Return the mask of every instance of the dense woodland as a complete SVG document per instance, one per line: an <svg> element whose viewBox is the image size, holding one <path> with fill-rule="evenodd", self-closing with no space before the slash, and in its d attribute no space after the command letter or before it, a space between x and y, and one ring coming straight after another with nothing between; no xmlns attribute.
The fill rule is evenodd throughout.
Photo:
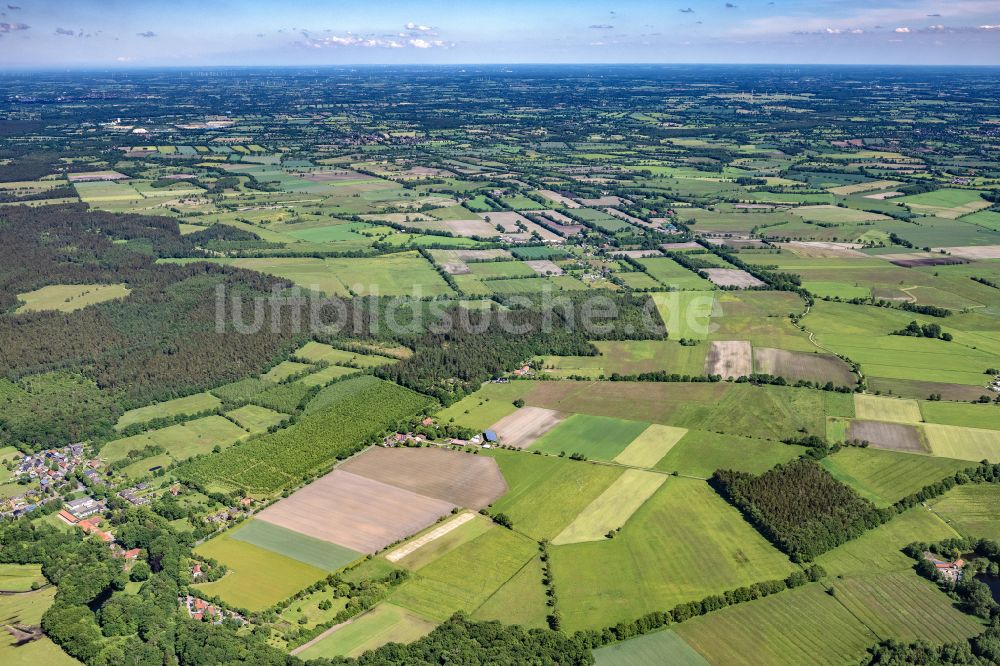
<svg viewBox="0 0 1000 666"><path fill-rule="evenodd" d="M191 393L267 369L280 355L287 354L302 337L287 319L272 330L269 310L259 331L243 335L232 328L216 333L216 288L220 286L249 295L265 295L282 282L260 274L203 263L182 266L156 263L154 257L134 249L133 243L164 253L193 252L200 240L180 236L175 219L88 211L80 204L39 208L7 207L0 228L0 310L0 375L15 383L0 385L0 439L26 447L38 448L107 434L119 414L130 407ZM132 291L126 299L98 304L71 313L45 312L15 314L16 295L50 284L87 284L92 283L124 283ZM219 238L219 231L211 231L205 238Z"/></svg>
<svg viewBox="0 0 1000 666"><path fill-rule="evenodd" d="M771 541L796 561L808 561L882 523L894 510L880 510L849 487L837 480L813 460L799 459L783 465L779 465L760 475L728 470L717 470L710 481L714 487L733 504Z"/></svg>

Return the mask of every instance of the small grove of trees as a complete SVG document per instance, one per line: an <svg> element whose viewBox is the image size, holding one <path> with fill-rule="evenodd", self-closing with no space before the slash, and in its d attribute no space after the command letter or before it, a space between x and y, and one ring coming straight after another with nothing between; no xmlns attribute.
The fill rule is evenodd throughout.
<svg viewBox="0 0 1000 666"><path fill-rule="evenodd" d="M952 334L942 331L941 327L938 323L920 324L916 321L911 321L905 328L893 331L889 334L898 336L921 337L938 339L949 342L953 339Z"/></svg>

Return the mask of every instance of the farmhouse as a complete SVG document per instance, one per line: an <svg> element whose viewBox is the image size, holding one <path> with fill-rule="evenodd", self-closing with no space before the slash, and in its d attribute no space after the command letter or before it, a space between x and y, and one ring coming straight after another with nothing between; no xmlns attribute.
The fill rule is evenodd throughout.
<svg viewBox="0 0 1000 666"><path fill-rule="evenodd" d="M952 562L940 559L930 552L925 552L924 557L933 564L941 577L946 580L956 583L962 580L965 562L961 557Z"/></svg>

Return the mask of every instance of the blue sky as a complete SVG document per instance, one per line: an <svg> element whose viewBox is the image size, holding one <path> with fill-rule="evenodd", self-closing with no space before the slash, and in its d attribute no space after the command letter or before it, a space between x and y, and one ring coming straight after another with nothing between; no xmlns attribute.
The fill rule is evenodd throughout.
<svg viewBox="0 0 1000 666"><path fill-rule="evenodd" d="M103 67L405 63L621 63L636 62L972 64L1000 65L1000 0L741 0L704 2L693 0L468 0L430 1L251 0L0 0L0 68Z"/></svg>

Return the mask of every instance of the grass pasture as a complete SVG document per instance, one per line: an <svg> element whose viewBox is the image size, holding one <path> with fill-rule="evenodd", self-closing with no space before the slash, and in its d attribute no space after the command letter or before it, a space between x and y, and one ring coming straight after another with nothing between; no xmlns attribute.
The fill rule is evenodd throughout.
<svg viewBox="0 0 1000 666"><path fill-rule="evenodd" d="M221 416L213 415L110 442L101 449L101 458L109 462L124 458L130 450L143 448L148 445L159 445L164 447L169 455L176 460L183 460L199 453L209 453L215 445L227 446L248 435L248 432Z"/></svg>
<svg viewBox="0 0 1000 666"><path fill-rule="evenodd" d="M178 398L131 410L123 414L119 419L115 427L119 430L134 424L143 423L157 419L195 414L216 409L221 406L222 401L213 395L206 392Z"/></svg>
<svg viewBox="0 0 1000 666"><path fill-rule="evenodd" d="M600 495L595 499L561 532L551 542L557 545L603 540L606 534L623 526L635 512L667 479L666 475L640 470L628 469Z"/></svg>
<svg viewBox="0 0 1000 666"><path fill-rule="evenodd" d="M759 474L778 464L788 462L804 453L804 448L796 445L789 445L769 440L693 430L685 434L655 466L659 470L708 479L716 469L731 469Z"/></svg>
<svg viewBox="0 0 1000 666"><path fill-rule="evenodd" d="M588 457L603 460L612 460L650 425L643 422L582 414L574 414L535 441L531 448L542 452L556 454L563 452L567 454L580 453Z"/></svg>
<svg viewBox="0 0 1000 666"><path fill-rule="evenodd" d="M0 632L0 662L7 666L65 666L80 665L78 661L68 655L47 637L16 646L14 636L5 629ZM56 589L52 587L25 594L9 595L0 596L0 616L5 623L38 626L44 613L52 604Z"/></svg>
<svg viewBox="0 0 1000 666"><path fill-rule="evenodd" d="M1000 431L975 428L925 423L923 429L933 455L976 462L983 460L988 460L992 462L1000 462Z"/></svg>
<svg viewBox="0 0 1000 666"><path fill-rule="evenodd" d="M71 284L51 285L29 292L18 294L17 299L23 303L15 312L21 313L43 311L50 311L71 312L95 304L127 297L131 291L127 286L123 284Z"/></svg>
<svg viewBox="0 0 1000 666"><path fill-rule="evenodd" d="M835 454L822 459L821 463L834 477L852 487L860 494L881 507L889 506L900 499L946 477L971 466L969 462L917 454L871 448L846 447Z"/></svg>
<svg viewBox="0 0 1000 666"><path fill-rule="evenodd" d="M907 571L874 575L839 578L831 583L835 591L837 600L883 640L890 638L906 642L924 640L937 645L964 640L980 633L984 627L977 619L957 609L949 598L938 589L936 585L912 572Z"/></svg>
<svg viewBox="0 0 1000 666"><path fill-rule="evenodd" d="M505 529L493 529L453 550L424 567L390 595L389 601L427 618L440 622L445 620L455 612L463 609L472 614L506 583L528 565L537 553L537 544L526 537ZM488 562L490 566L478 567L475 575L470 575L469 562Z"/></svg>
<svg viewBox="0 0 1000 666"><path fill-rule="evenodd" d="M895 517L888 522L866 532L857 538L822 554L815 561L825 568L830 576L856 575L860 572L872 573L894 571L912 572L913 560L901 552L905 546L915 541L931 542L957 537L958 533L935 514L922 507L915 507Z"/></svg>
<svg viewBox="0 0 1000 666"><path fill-rule="evenodd" d="M1000 487L991 484L975 485L970 484L955 487L940 497L930 502L932 510L963 536L967 536L1000 540L1000 516L996 510L1000 503Z"/></svg>
<svg viewBox="0 0 1000 666"><path fill-rule="evenodd" d="M678 603L694 600L756 581L784 577L794 568L790 561L766 541L703 481L672 477L636 511L622 532L613 539L557 546L550 549L554 580L558 591L564 629L568 631L612 625L626 618L636 618L651 611L669 609Z"/></svg>
<svg viewBox="0 0 1000 666"><path fill-rule="evenodd" d="M262 610L327 576L328 571L235 538L232 530L195 548L196 554L215 559L228 567L228 573L218 581L191 586L207 594L217 596L234 606L252 611Z"/></svg>
<svg viewBox="0 0 1000 666"><path fill-rule="evenodd" d="M708 666L708 662L697 652L693 649L674 631L668 629L659 631L605 646L594 651L596 666L659 666L664 663L674 666Z"/></svg>
<svg viewBox="0 0 1000 666"><path fill-rule="evenodd" d="M40 565L32 564L0 564L0 592L12 592L16 593L30 591L33 583L43 585L47 582L42 574Z"/></svg>
<svg viewBox="0 0 1000 666"><path fill-rule="evenodd" d="M545 374L563 377L572 375L590 377L609 376L613 374L630 375L659 370L677 374L700 375L703 371L707 345L684 346L673 340L652 340L648 341L603 341L594 343L600 352L599 356L551 356L544 359ZM686 292L671 292L681 294Z"/></svg>
<svg viewBox="0 0 1000 666"><path fill-rule="evenodd" d="M242 427L252 433L262 432L275 425L279 424L287 419L287 415L267 408L252 404L249 404L230 411L225 414L227 418L232 419Z"/></svg>
<svg viewBox="0 0 1000 666"><path fill-rule="evenodd" d="M797 666L801 664L834 664L859 663L867 648L878 641L877 637L835 599L829 595L817 583L728 608L684 622L673 629L684 641L713 664L756 666L760 664Z"/></svg>
<svg viewBox="0 0 1000 666"><path fill-rule="evenodd" d="M370 611L354 619L301 652L296 653L301 659L310 660L324 658L328 659L342 656L353 657L391 642L408 643L418 639L432 631L437 624L390 603L382 603Z"/></svg>
<svg viewBox="0 0 1000 666"><path fill-rule="evenodd" d="M547 628L547 618L552 609L546 604L548 598L543 583L544 575L540 557L535 557L485 601L471 616L476 620L496 620L509 624L516 624L528 628Z"/></svg>
<svg viewBox="0 0 1000 666"><path fill-rule="evenodd" d="M906 423L919 423L922 419L921 411L917 402L912 400L865 394L854 394L855 414L858 419Z"/></svg>
<svg viewBox="0 0 1000 666"><path fill-rule="evenodd" d="M638 467L652 467L668 453L687 433L687 429L655 424L651 424L612 460L621 464Z"/></svg>
<svg viewBox="0 0 1000 666"><path fill-rule="evenodd" d="M230 533L231 538L262 548L327 571L336 571L362 556L361 553L287 529L268 522L251 519Z"/></svg>
<svg viewBox="0 0 1000 666"><path fill-rule="evenodd" d="M508 515L517 529L536 539L551 539L559 533L586 507L612 484L623 473L620 468L593 464L555 457L496 451L494 455L508 484L508 492L493 504L494 510ZM539 510L544 505L545 511Z"/></svg>

